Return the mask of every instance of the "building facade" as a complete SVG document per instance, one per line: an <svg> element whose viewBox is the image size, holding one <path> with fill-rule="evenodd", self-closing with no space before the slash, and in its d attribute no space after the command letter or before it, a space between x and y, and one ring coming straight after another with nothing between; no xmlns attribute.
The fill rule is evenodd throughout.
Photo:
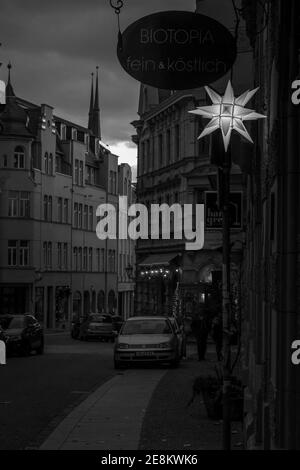
<svg viewBox="0 0 300 470"><path fill-rule="evenodd" d="M133 124L137 132L133 139L138 145L137 201L150 208L151 204L165 204L169 207L178 203L183 210L184 204L205 204L208 197L213 199L210 213L206 212L205 231L205 240L203 249L196 248L187 251L185 245L187 241L184 236L179 239L174 239L174 230L175 218L171 216L171 239L163 239L160 231L160 238L138 240L136 252L137 272L136 309L138 313L150 313L192 315L203 303L210 304L216 301L216 296L212 296L212 290L216 289L221 277L222 263L222 225L220 213L216 207L216 195L218 183L217 168L211 162L212 152L211 141L207 139L196 140L203 127L203 122L188 112L207 102L204 89L183 91L172 93L141 85L139 108L140 119ZM240 196L238 221L232 231L232 242L235 246L234 250L240 251L241 247L235 241L241 241L243 228L242 217L243 198L241 188L241 173L239 168L234 164L231 181L231 191Z"/></svg>
<svg viewBox="0 0 300 470"><path fill-rule="evenodd" d="M101 140L98 83L97 76L95 94L92 86L88 128L84 128L55 115L52 107L45 104L38 106L16 97L11 83L9 67L9 76L6 88L6 106L0 117L0 185L1 189L0 204L0 283L1 313L16 313L33 312L46 328L67 327L73 314L84 316L91 312L103 312L118 313L118 240L99 240L96 235L96 210L100 203L112 203L118 210L118 159Z"/></svg>
<svg viewBox="0 0 300 470"><path fill-rule="evenodd" d="M243 334L244 344L243 357L245 392L245 441L247 448L278 449L300 449L300 368L291 362L292 342L300 338L300 240L299 209L300 203L299 124L300 109L291 103L292 82L299 77L299 2L292 0L288 2L279 0L258 2L245 0L242 6L254 57L254 86L260 86L255 109L262 110L268 119L259 124L251 160L252 164L247 177L248 206L247 211L247 231L244 267L243 289L245 297L243 312Z"/></svg>

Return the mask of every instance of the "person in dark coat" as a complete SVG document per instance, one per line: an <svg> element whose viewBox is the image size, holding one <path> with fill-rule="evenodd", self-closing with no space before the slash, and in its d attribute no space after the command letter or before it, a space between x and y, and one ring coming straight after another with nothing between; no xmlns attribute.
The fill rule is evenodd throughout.
<svg viewBox="0 0 300 470"><path fill-rule="evenodd" d="M214 317L212 324L212 328L211 335L213 340L214 340L216 348L216 352L218 360L218 361L222 361L223 360L222 347L223 334L222 325L222 319L221 315L218 315Z"/></svg>
<svg viewBox="0 0 300 470"><path fill-rule="evenodd" d="M209 323L208 312L203 308L200 312L195 315L191 324L191 328L194 335L196 339L198 355L198 361L205 360L205 356L207 347L207 339L209 331Z"/></svg>

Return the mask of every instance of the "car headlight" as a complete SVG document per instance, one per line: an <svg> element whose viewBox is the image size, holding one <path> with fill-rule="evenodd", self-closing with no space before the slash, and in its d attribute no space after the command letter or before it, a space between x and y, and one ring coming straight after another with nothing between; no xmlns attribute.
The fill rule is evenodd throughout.
<svg viewBox="0 0 300 470"><path fill-rule="evenodd" d="M14 336L8 337L10 341L18 341L22 340L22 336L18 335L16 336Z"/></svg>
<svg viewBox="0 0 300 470"><path fill-rule="evenodd" d="M171 343L169 342L164 342L166 343L162 343L158 344L159 349L160 348L164 348L166 349L171 347Z"/></svg>
<svg viewBox="0 0 300 470"><path fill-rule="evenodd" d="M129 347L129 345L125 343L119 343L118 346L119 349L128 349Z"/></svg>

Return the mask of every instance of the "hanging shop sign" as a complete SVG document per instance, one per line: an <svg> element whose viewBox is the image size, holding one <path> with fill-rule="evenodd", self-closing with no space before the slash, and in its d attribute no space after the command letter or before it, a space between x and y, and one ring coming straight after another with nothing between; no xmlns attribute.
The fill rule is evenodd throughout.
<svg viewBox="0 0 300 470"><path fill-rule="evenodd" d="M205 194L205 229L222 229L223 220L222 211L218 206L218 195L217 191L207 191ZM230 224L231 228L236 229L242 229L242 192L231 192L229 200L230 202Z"/></svg>
<svg viewBox="0 0 300 470"><path fill-rule="evenodd" d="M212 18L196 13L181 11L166 11L153 14L142 18L129 26L119 37L117 54L120 62L125 71L134 78L143 83L158 88L174 90L191 89L212 83L226 74L231 68L235 61L237 52L235 40L230 32L221 24Z"/></svg>

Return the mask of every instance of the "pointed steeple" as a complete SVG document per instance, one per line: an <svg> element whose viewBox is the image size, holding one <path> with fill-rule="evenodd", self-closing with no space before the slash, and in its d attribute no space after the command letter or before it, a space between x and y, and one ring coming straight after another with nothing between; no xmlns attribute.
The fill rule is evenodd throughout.
<svg viewBox="0 0 300 470"><path fill-rule="evenodd" d="M100 117L99 98L99 90L98 75L98 71L99 67L97 65L96 70L96 77L95 94L95 98L93 112L93 129L94 135L100 139L101 139Z"/></svg>
<svg viewBox="0 0 300 470"><path fill-rule="evenodd" d="M88 129L91 130L93 129L93 116L94 98L93 81L94 72L93 74L92 72L91 77L92 77L91 82L91 92L90 99L89 114L88 125Z"/></svg>
<svg viewBox="0 0 300 470"><path fill-rule="evenodd" d="M11 63L9 62L7 66L8 70L8 78L6 88L6 100L9 97L15 97L15 94L12 86L11 83L10 71L12 67Z"/></svg>

